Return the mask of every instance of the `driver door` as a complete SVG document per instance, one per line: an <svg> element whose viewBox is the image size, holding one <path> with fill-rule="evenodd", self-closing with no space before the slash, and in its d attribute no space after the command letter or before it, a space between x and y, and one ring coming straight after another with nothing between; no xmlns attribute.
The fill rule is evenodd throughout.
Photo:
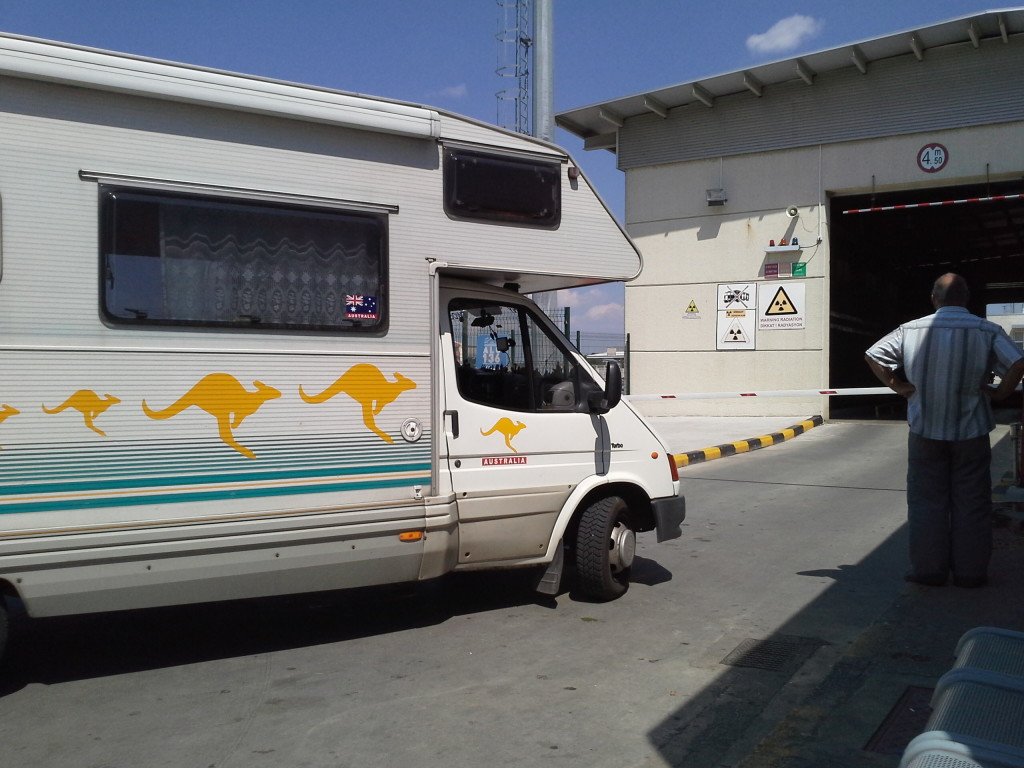
<svg viewBox="0 0 1024 768"><path fill-rule="evenodd" d="M578 364L566 340L533 305L498 294L444 288L441 292L441 322L446 446L451 482L457 501L460 526L459 562L464 564L539 557L545 553L558 512L577 485L586 478L606 471L607 435L602 418L588 412L587 395L602 389L588 371Z"/></svg>

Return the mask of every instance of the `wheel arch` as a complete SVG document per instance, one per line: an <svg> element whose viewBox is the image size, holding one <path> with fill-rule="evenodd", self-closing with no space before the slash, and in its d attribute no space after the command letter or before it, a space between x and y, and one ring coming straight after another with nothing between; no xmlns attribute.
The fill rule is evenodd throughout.
<svg viewBox="0 0 1024 768"><path fill-rule="evenodd" d="M555 555L556 549L565 538L571 545L580 518L585 510L598 499L610 496L618 496L623 498L629 508L631 521L638 532L649 531L656 527L651 502L651 497L643 487L634 482L623 480L615 480L578 486L565 502L554 526L546 555L543 562L550 562Z"/></svg>
<svg viewBox="0 0 1024 768"><path fill-rule="evenodd" d="M562 535L571 545L580 517L588 507L600 499L615 496L622 498L628 508L630 521L635 531L640 532L655 530L655 521L651 504L651 499L644 489L633 483L619 481L603 484L590 489L578 502Z"/></svg>

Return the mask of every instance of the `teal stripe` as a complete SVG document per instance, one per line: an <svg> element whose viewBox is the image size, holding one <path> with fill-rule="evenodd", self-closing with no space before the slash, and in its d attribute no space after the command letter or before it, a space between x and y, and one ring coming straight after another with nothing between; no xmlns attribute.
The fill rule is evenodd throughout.
<svg viewBox="0 0 1024 768"><path fill-rule="evenodd" d="M53 462L67 459L102 460L112 456L118 459L131 459L143 456L164 460L180 459L184 455L206 454L211 456L235 454L223 442L212 443L193 442L171 447L141 444L114 444L92 447L62 446L58 449L4 443L4 454L10 454L6 459L23 461L38 460ZM251 440L244 444L252 450L273 455L304 453L319 453L347 455L354 453L422 449L430 441L421 441L416 444L399 443L387 444L379 440L372 444L325 442L312 439L303 442L291 441L286 443L270 442L263 444Z"/></svg>
<svg viewBox="0 0 1024 768"><path fill-rule="evenodd" d="M5 514L113 507L139 506L154 504L196 502L306 494L336 491L348 491L396 487L408 487L416 484L427 486L430 482L430 475L419 477L361 481L311 486L303 486L283 488L257 488L159 495L144 497L118 497L94 499L62 500L20 503L0 506L0 514Z"/></svg>
<svg viewBox="0 0 1024 768"><path fill-rule="evenodd" d="M133 461L111 459L107 460L94 459L87 462L61 463L41 466L37 464L0 470L0 484L20 483L53 480L70 477L101 474L107 478L136 476L143 473L150 475L181 475L183 471L194 470L198 462L194 459L162 463L155 463L148 459ZM298 456L292 459L260 460L259 465L264 471L285 470L297 466L303 467L328 465L334 467L367 466L367 459L353 459L346 461L338 457ZM389 451L386 458L381 451L381 461L423 461L429 451ZM205 469L229 473L238 469L239 461L204 461ZM248 464L249 459L241 459Z"/></svg>
<svg viewBox="0 0 1024 768"><path fill-rule="evenodd" d="M18 495L118 490L138 488L153 488L235 482L257 482L271 480L301 479L371 473L429 471L430 463L419 462L406 464L368 465L342 468L332 467L283 472L253 472L197 475L168 478L147 477L126 479L110 479L64 483L44 483L28 485L14 485L0 486L0 495Z"/></svg>

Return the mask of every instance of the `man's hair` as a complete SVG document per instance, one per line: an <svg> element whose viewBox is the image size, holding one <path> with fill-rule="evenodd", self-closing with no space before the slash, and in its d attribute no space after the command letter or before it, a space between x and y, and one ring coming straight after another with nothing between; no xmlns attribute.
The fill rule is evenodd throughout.
<svg viewBox="0 0 1024 768"><path fill-rule="evenodd" d="M968 286L964 278L954 273L946 273L938 278L933 285L932 297L939 306L957 306L966 307L969 302L970 294Z"/></svg>

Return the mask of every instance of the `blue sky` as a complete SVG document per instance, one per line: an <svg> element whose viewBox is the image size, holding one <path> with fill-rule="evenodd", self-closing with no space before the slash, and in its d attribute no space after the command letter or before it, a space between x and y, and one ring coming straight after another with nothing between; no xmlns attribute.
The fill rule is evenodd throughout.
<svg viewBox="0 0 1024 768"><path fill-rule="evenodd" d="M512 84L496 76L500 7L493 0L113 0L4 0L0 5L0 31L14 33L433 105L494 123L498 116L496 92ZM877 0L768 3L760 0L554 0L554 95L556 112L668 85L980 12L990 6L962 0ZM573 307L574 328L601 332L622 330L622 286L606 286L572 292L560 297ZM584 152L577 138L559 129L555 140L571 151L616 215L623 218L624 180L610 152Z"/></svg>

